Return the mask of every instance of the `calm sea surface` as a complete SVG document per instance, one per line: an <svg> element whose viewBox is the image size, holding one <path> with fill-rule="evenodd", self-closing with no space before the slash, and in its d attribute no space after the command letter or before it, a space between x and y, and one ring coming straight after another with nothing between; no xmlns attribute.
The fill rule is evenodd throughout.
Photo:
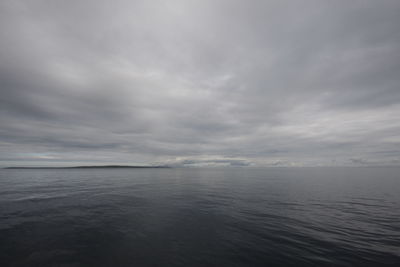
<svg viewBox="0 0 400 267"><path fill-rule="evenodd" d="M243 168L208 169L172 169L67 169L45 170L0 170L0 266L203 266L400 266L400 168L279 168L265 169Z"/></svg>

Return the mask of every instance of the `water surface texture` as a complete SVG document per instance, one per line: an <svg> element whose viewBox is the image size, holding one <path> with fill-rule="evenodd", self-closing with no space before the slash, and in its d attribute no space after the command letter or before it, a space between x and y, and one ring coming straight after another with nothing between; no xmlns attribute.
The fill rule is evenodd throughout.
<svg viewBox="0 0 400 267"><path fill-rule="evenodd" d="M279 168L273 169L237 168L213 169L104 169L0 170L0 266L400 266L400 168Z"/></svg>

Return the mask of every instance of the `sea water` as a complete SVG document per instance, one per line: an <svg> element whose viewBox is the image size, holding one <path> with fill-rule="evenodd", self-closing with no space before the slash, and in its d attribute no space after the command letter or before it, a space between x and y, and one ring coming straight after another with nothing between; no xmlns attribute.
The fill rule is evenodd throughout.
<svg viewBox="0 0 400 267"><path fill-rule="evenodd" d="M182 168L160 169L54 169L0 170L0 266L350 266L400 266L400 168L242 168Z"/></svg>

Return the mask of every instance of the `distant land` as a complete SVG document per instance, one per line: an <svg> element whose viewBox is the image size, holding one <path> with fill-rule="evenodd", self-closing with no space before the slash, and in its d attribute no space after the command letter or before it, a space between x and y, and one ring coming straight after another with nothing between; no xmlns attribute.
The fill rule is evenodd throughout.
<svg viewBox="0 0 400 267"><path fill-rule="evenodd" d="M62 167L26 167L22 166L12 167L6 167L3 169L95 169L114 168L172 168L169 166L162 166L164 165L158 166L139 166L119 165L102 165L98 166L94 165L96 166L82 166Z"/></svg>

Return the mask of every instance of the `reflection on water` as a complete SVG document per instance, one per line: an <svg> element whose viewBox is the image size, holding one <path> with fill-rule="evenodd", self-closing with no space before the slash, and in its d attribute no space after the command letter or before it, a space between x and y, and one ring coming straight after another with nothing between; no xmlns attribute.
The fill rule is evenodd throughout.
<svg viewBox="0 0 400 267"><path fill-rule="evenodd" d="M227 168L223 169L112 169L0 170L0 266L370 266L400 266L400 172L398 168L292 168L284 169Z"/></svg>

